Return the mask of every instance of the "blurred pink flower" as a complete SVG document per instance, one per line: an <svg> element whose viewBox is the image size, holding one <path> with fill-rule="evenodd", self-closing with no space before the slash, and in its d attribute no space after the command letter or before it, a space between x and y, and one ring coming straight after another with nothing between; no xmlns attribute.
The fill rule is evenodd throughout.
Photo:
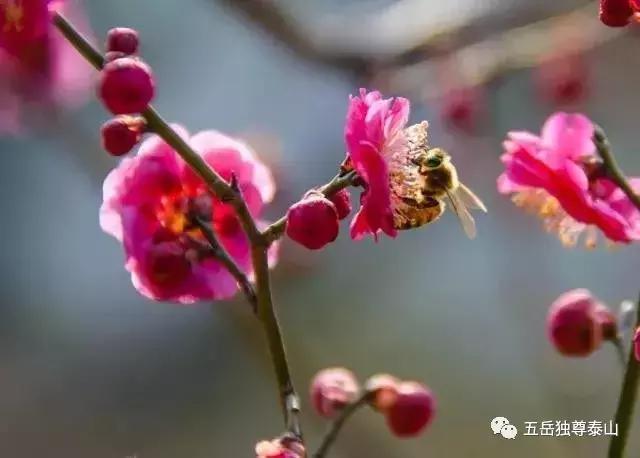
<svg viewBox="0 0 640 458"><path fill-rule="evenodd" d="M408 120L410 108L409 100L402 98L384 99L378 91L368 92L364 89L360 89L359 96L351 96L348 110L345 129L345 138L347 149L348 161L364 182L365 189L361 196L361 207L351 223L351 238L358 240L370 233L376 240L380 230L393 238L397 233L394 224L390 183L389 178L394 156L406 152L406 137L403 131Z"/></svg>
<svg viewBox="0 0 640 458"><path fill-rule="evenodd" d="M273 441L262 441L257 444L255 448L256 458L305 458L306 454L304 446L297 440L285 437L272 440Z"/></svg>
<svg viewBox="0 0 640 458"><path fill-rule="evenodd" d="M327 418L335 418L341 410L356 399L359 394L360 388L359 384L355 376L350 370L340 367L333 367L319 371L313 378L310 387L310 396L312 405L317 413L321 416Z"/></svg>
<svg viewBox="0 0 640 458"><path fill-rule="evenodd" d="M610 180L598 174L599 164L592 139L594 127L590 120L581 114L555 113L544 124L540 137L528 132L510 132L504 143L505 154L501 158L506 170L498 179L498 190L504 194L513 194L513 201L518 205L536 213L544 220L547 230L557 233L561 241L568 246L574 246L582 234L586 233L586 246L593 247L599 228L610 241L625 243L640 239L640 213L622 192ZM640 190L640 179L631 179L631 185Z"/></svg>
<svg viewBox="0 0 640 458"><path fill-rule="evenodd" d="M0 133L16 133L20 131L20 123L25 106L32 105L61 106L72 108L83 102L93 82L91 67L64 38L54 28L51 22L51 16L56 9L65 13L83 33L88 34L89 26L84 13L76 2L70 0L65 2L40 0L0 0L0 96Z"/></svg>
<svg viewBox="0 0 640 458"><path fill-rule="evenodd" d="M234 279L215 258L201 231L195 223L196 217L209 223L221 244L242 270L252 275L250 245L231 206L212 196L203 182L182 160L175 151L157 136L153 136L142 143L136 156L125 159L109 174L104 183L100 222L102 229L123 243L126 257L126 267L131 273L133 283L140 293L152 299L174 301L186 304L200 300L232 298L238 288ZM258 218L264 205L272 200L275 189L270 171L245 144L215 131L203 131L191 137L183 127L174 127L225 181L235 175L253 216ZM275 264L277 246L270 251L270 263Z"/></svg>

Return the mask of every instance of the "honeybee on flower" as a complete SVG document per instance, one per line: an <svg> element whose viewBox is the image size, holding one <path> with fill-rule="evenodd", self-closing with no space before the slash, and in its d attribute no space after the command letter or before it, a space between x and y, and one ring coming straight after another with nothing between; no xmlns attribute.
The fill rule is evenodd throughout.
<svg viewBox="0 0 640 458"><path fill-rule="evenodd" d="M397 236L397 230L416 228L437 220L443 213L448 203L461 222L466 234L472 239L475 235L475 221L468 210L475 209L486 211L484 204L468 187L460 182L457 171L448 153L440 148L431 148L428 143L428 125L426 121L407 127L409 111L409 101L403 98L383 99L379 92L367 92L361 88L359 96L351 97L344 136L347 146L347 159L343 168L355 170L364 183L364 191L361 196L361 207L351 223L351 237L358 240L370 233L377 239L378 233L383 232L392 237Z"/></svg>

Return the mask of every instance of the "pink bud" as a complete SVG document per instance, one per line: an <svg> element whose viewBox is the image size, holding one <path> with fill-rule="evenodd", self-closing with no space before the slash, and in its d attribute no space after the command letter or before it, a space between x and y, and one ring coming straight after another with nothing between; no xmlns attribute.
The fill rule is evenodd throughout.
<svg viewBox="0 0 640 458"><path fill-rule="evenodd" d="M149 275L155 283L168 287L180 284L190 273L190 266L185 248L177 241L171 242L163 242L152 246L148 253L147 261L149 265Z"/></svg>
<svg viewBox="0 0 640 458"><path fill-rule="evenodd" d="M101 128L102 145L105 150L112 155L119 156L126 154L140 141L141 135L145 125L144 119L140 117L134 117L122 115L105 122Z"/></svg>
<svg viewBox="0 0 640 458"><path fill-rule="evenodd" d="M537 68L534 74L534 81L541 96L552 103L558 105L568 105L577 103L585 99L588 94L589 70L587 62L584 55L577 53L572 54L563 54L547 57Z"/></svg>
<svg viewBox="0 0 640 458"><path fill-rule="evenodd" d="M328 368L317 373L312 380L310 390L310 396L312 404L318 414L326 418L332 418L342 409L347 405L355 400L359 392L359 385L356 378L352 372L344 368Z"/></svg>
<svg viewBox="0 0 640 458"><path fill-rule="evenodd" d="M145 110L154 96L155 88L154 80L150 67L139 59L128 57L124 57L107 63L102 70L99 86L99 96L107 108L114 114L124 114L139 113Z"/></svg>
<svg viewBox="0 0 640 458"><path fill-rule="evenodd" d="M335 206L339 219L341 220L345 218L351 213L352 207L350 201L350 195L347 189L342 189L330 196L329 199Z"/></svg>
<svg viewBox="0 0 640 458"><path fill-rule="evenodd" d="M600 5L599 16L602 23L611 27L622 27L627 25L633 13L629 0L600 0Z"/></svg>
<svg viewBox="0 0 640 458"><path fill-rule="evenodd" d="M633 339L634 351L634 356L635 354L636 361L640 362L640 327L638 327L635 331Z"/></svg>
<svg viewBox="0 0 640 458"><path fill-rule="evenodd" d="M378 374L369 378L365 384L365 390L372 395L369 404L376 410L382 412L386 412L390 406L394 404L398 395L398 388L400 384L400 380L393 376L388 374Z"/></svg>
<svg viewBox="0 0 640 458"><path fill-rule="evenodd" d="M312 250L320 249L337 238L339 230L339 224L337 211L334 204L320 193L316 191L309 191L300 201L291 206L287 213L286 233L291 239Z"/></svg>
<svg viewBox="0 0 640 458"><path fill-rule="evenodd" d="M480 115L483 105L483 96L480 88L476 87L459 87L446 92L442 99L441 116L444 122L449 125L466 132L473 132L476 128L478 124Z"/></svg>
<svg viewBox="0 0 640 458"><path fill-rule="evenodd" d="M426 428L433 419L435 412L435 399L430 390L423 385L417 382L402 382L398 387L398 394L395 401L387 410L385 414L388 426L395 435L401 437L409 437L416 436Z"/></svg>
<svg viewBox="0 0 640 458"><path fill-rule="evenodd" d="M115 51L123 53L127 55L131 55L137 52L139 44L138 32L133 29L120 27L109 30L107 37L107 51Z"/></svg>
<svg viewBox="0 0 640 458"><path fill-rule="evenodd" d="M603 304L598 303L595 309L595 313L596 319L602 331L603 339L608 341L612 341L618 338L618 331L617 318L609 308Z"/></svg>
<svg viewBox="0 0 640 458"><path fill-rule="evenodd" d="M596 311L597 301L587 289L574 289L563 294L553 302L548 313L547 324L548 336L557 351L566 356L587 356L600 347L603 337L603 331L597 318Z"/></svg>
<svg viewBox="0 0 640 458"><path fill-rule="evenodd" d="M256 458L306 458L306 452L303 445L299 440L287 437L283 437L268 441L262 441L256 444L255 450Z"/></svg>

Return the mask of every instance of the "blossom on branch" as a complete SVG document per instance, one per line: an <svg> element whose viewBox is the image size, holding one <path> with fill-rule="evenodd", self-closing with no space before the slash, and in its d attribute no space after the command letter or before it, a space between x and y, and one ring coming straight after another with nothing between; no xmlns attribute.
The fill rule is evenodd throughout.
<svg viewBox="0 0 640 458"><path fill-rule="evenodd" d="M143 142L134 157L124 159L108 176L104 183L100 222L102 229L123 243L126 257L126 267L131 273L133 283L140 293L152 299L173 301L185 304L201 300L225 299L233 296L239 288L234 278L217 259L216 247L211 245L203 233L202 224L211 229L220 245L247 275L253 276L249 241L232 206L211 194L204 182L178 155L174 150L157 136L152 136ZM226 181L235 180L253 217L258 219L265 204L272 200L275 188L271 172L244 143L215 131L204 131L190 137L183 127L175 126L176 130L205 161ZM277 244L270 249L270 263L275 264Z"/></svg>
<svg viewBox="0 0 640 458"><path fill-rule="evenodd" d="M501 158L506 170L498 179L498 191L504 194L511 194L515 204L537 214L543 219L546 229L557 234L564 245L575 246L582 235L586 235L585 244L589 247L594 247L599 229L611 242L628 243L640 239L640 213L624 193L604 174L592 140L594 129L592 122L582 114L555 113L544 124L540 137L528 132L514 131L509 133L504 143L505 152ZM640 179L630 179L630 184L640 190Z"/></svg>

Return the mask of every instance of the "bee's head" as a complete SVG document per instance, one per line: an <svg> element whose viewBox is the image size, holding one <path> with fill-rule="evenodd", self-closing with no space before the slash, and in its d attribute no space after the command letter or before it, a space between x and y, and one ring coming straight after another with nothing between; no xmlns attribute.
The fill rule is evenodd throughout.
<svg viewBox="0 0 640 458"><path fill-rule="evenodd" d="M440 148L432 148L417 155L414 159L414 163L419 166L420 172L426 179L426 192L433 195L443 194L446 190L450 190L456 188L458 182L456 169L451 162L450 156L447 152Z"/></svg>

